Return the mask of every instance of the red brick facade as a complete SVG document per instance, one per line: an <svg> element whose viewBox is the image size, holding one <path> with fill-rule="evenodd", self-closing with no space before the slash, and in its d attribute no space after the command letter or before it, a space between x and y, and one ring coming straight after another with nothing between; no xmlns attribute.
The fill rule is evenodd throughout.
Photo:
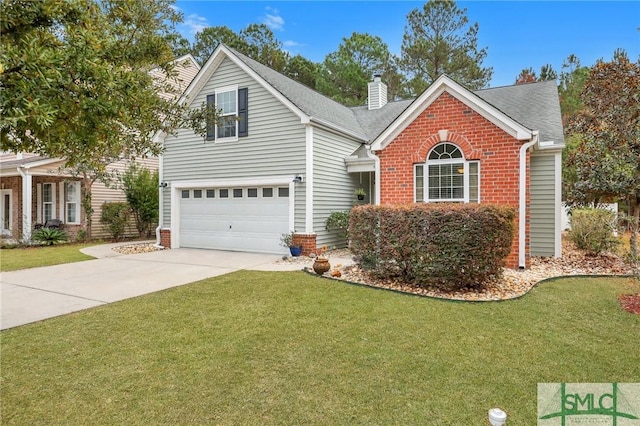
<svg viewBox="0 0 640 426"><path fill-rule="evenodd" d="M14 238L21 239L23 232L23 207L22 178L18 176L2 178L2 189L6 189L11 190L12 204L12 220L11 229ZM64 203L64 199L60 198L59 188L59 184L70 180L69 178L58 176L32 176L32 189L31 197L32 201L31 210L31 221L34 228L38 222L37 185L44 183L51 183L55 184L53 198L56 206L54 214L56 218L60 218L60 205ZM75 239L78 233L82 228L82 224L64 224L62 228L72 240ZM81 207L80 212L80 219L83 220L85 216Z"/></svg>
<svg viewBox="0 0 640 426"><path fill-rule="evenodd" d="M161 229L160 232L160 245L161 245L166 248L171 248L171 230L169 229Z"/></svg>
<svg viewBox="0 0 640 426"><path fill-rule="evenodd" d="M302 245L302 255L307 256L312 253L316 253L317 251L316 239L317 235L316 233L308 234L297 233L293 235L293 244L297 246L298 245Z"/></svg>
<svg viewBox="0 0 640 426"><path fill-rule="evenodd" d="M462 151L466 160L480 160L480 202L513 206L517 211L519 204L519 153L522 142L517 140L457 99L445 92L431 104L388 145L383 150L375 152L380 159L380 204L414 203L414 164L425 163L429 151L437 144L446 141L457 145ZM518 222L516 218L516 232L511 253L507 259L507 267L518 268ZM527 241L526 259L528 265L529 253ZM527 181L527 206L529 201ZM527 168L529 168L529 157L527 157ZM527 236L529 222L527 217Z"/></svg>

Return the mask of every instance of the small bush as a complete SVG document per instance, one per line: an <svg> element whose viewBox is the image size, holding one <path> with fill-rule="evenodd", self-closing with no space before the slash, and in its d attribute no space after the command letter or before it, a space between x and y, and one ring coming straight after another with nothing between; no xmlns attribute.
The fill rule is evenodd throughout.
<svg viewBox="0 0 640 426"><path fill-rule="evenodd" d="M331 232L335 231L337 235L340 239L346 240L348 236L349 219L350 211L333 211L325 221L325 226L326 230Z"/></svg>
<svg viewBox="0 0 640 426"><path fill-rule="evenodd" d="M619 243L614 234L616 227L616 218L613 212L605 209L586 208L582 209L574 209L571 213L571 229L569 232L569 237L579 249L585 250L592 255L596 255L603 252L615 249Z"/></svg>
<svg viewBox="0 0 640 426"><path fill-rule="evenodd" d="M105 202L102 206L100 223L105 224L109 233L112 235L113 239L117 239L123 235L125 231L127 223L131 214L131 210L128 204L124 202L115 202L109 203Z"/></svg>
<svg viewBox="0 0 640 426"><path fill-rule="evenodd" d="M399 279L420 286L434 286L447 289L455 289L480 286L489 279L501 275L505 257L510 253L515 231L514 226L515 212L512 208L500 206L469 204L416 204L401 206L359 206L352 209L349 228L350 247L361 267L381 278Z"/></svg>
<svg viewBox="0 0 640 426"><path fill-rule="evenodd" d="M44 227L39 229L38 229L32 234L32 238L34 241L42 243L46 245L52 245L68 241L68 235L63 231L59 229L55 228L48 228Z"/></svg>

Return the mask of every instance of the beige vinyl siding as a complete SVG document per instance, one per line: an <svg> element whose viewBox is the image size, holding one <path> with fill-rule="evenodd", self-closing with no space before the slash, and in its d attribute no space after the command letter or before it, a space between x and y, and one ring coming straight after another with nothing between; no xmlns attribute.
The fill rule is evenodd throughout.
<svg viewBox="0 0 640 426"><path fill-rule="evenodd" d="M92 216L92 238L110 238L111 236L104 226L100 221L102 206L104 202L126 202L125 193L121 190L108 187L101 181L96 181L92 186L92 207L94 212ZM124 173L127 169L129 163L125 159L108 166L107 170L112 173L116 172L120 174ZM152 171L158 170L158 157L152 158L137 160L138 164ZM124 235L137 237L138 235L134 219L132 217Z"/></svg>
<svg viewBox="0 0 640 426"><path fill-rule="evenodd" d="M176 136L170 135L165 139L164 168L163 180L171 185L171 181L228 179L237 178L263 178L271 176L305 174L305 129L297 116L264 88L230 60L225 58L201 91L194 99L192 105L199 106L206 102L206 95L214 93L216 88L235 85L239 88L248 87L248 105L249 135L234 141L224 142L206 141L200 136L187 129L180 130ZM304 230L304 220L300 213L304 214L304 184L296 186L296 230ZM170 187L164 191L164 227L170 227Z"/></svg>
<svg viewBox="0 0 640 426"><path fill-rule="evenodd" d="M555 156L552 152L551 154L539 154L531 156L530 204L530 244L532 256L554 256L555 250L556 214L555 207Z"/></svg>
<svg viewBox="0 0 640 426"><path fill-rule="evenodd" d="M343 243L337 239L333 233L329 234L325 229L325 221L332 211L339 211L348 210L354 205L355 199L354 191L358 184L358 174L348 174L344 160L345 157L351 155L361 144L356 141L338 135L325 129L314 128L314 218L313 222L314 230L317 234L317 246L327 245L329 247Z"/></svg>

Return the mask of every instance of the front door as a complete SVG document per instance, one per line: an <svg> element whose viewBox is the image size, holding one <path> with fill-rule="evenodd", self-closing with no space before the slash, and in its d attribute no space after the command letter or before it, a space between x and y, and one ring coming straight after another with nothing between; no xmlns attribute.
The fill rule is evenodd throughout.
<svg viewBox="0 0 640 426"><path fill-rule="evenodd" d="M11 235L12 221L12 213L11 209L12 205L12 190L8 189L3 189L5 190L0 190L0 233L3 235Z"/></svg>

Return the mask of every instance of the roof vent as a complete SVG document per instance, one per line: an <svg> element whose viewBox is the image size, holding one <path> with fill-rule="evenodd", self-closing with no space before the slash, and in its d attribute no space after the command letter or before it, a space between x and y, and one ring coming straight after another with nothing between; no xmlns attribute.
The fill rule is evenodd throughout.
<svg viewBox="0 0 640 426"><path fill-rule="evenodd" d="M368 83L368 110L378 109L382 108L387 102L387 87L381 80L381 74L374 74L372 82Z"/></svg>

